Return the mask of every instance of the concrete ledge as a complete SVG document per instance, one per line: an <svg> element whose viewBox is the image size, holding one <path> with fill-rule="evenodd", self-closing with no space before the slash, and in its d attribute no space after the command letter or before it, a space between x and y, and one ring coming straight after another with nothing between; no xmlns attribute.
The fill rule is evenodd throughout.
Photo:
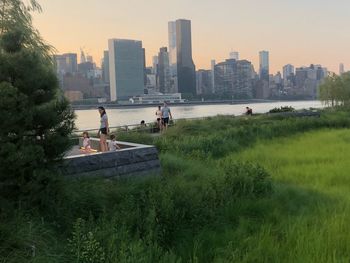
<svg viewBox="0 0 350 263"><path fill-rule="evenodd" d="M145 175L150 174L155 175L159 175L161 171L160 162L158 156L158 150L153 146L144 145L125 142L118 142L118 144L127 146L122 149L117 151L101 153L101 152L86 154L70 155L65 158L63 164L59 168L65 176L98 176L108 178L127 176Z"/></svg>

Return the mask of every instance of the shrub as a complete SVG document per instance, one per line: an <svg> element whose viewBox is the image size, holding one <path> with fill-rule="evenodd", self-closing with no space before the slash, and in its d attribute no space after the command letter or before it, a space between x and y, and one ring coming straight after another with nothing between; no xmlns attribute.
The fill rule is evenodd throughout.
<svg viewBox="0 0 350 263"><path fill-rule="evenodd" d="M293 107L289 106L283 106L285 107L281 106L283 107L277 108L277 107L273 109L270 110L269 113L275 113L288 112L292 112L296 110Z"/></svg>
<svg viewBox="0 0 350 263"><path fill-rule="evenodd" d="M70 145L69 136L74 127L74 115L68 103L59 93L58 81L54 71L53 64L49 58L49 54L44 48L40 49L40 39L37 40L37 45L33 44L37 35L31 31L30 27L21 26L20 20L15 26L8 26L0 35L0 148L0 194L2 198L16 201L34 197L34 201L39 202L36 197L40 192L44 191L50 179L48 171L59 160ZM10 5L15 1L7 1L4 5L5 11L13 14L14 9L18 8L18 4ZM29 16L27 22L31 21Z"/></svg>

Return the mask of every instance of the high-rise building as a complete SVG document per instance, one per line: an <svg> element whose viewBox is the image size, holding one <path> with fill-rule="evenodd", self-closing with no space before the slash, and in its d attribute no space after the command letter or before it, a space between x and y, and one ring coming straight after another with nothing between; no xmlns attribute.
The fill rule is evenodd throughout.
<svg viewBox="0 0 350 263"><path fill-rule="evenodd" d="M126 100L132 97L144 94L145 80L145 53L141 41L120 39L111 39L108 41L109 49L109 59L110 81L110 97L111 101L122 100Z"/></svg>
<svg viewBox="0 0 350 263"><path fill-rule="evenodd" d="M153 56L152 59L152 74L155 74L156 76L157 72L158 60L158 56Z"/></svg>
<svg viewBox="0 0 350 263"><path fill-rule="evenodd" d="M67 54L58 55L54 55L54 59L56 64L56 68L58 75L66 75L64 74L69 73L73 74L76 73L78 68L77 65L77 54L75 53L65 53Z"/></svg>
<svg viewBox="0 0 350 263"><path fill-rule="evenodd" d="M341 75L345 73L345 70L344 65L345 64L341 63L339 65L339 75Z"/></svg>
<svg viewBox="0 0 350 263"><path fill-rule="evenodd" d="M158 55L157 76L157 86L159 91L163 93L170 93L174 92L171 88L170 73L169 58L169 54L166 47L161 47Z"/></svg>
<svg viewBox="0 0 350 263"><path fill-rule="evenodd" d="M321 65L313 65L313 64L308 67L304 67L296 68L295 78L296 80L296 89L299 95L301 95L308 98L315 99L317 96L318 88L319 86L327 75L327 69L322 67Z"/></svg>
<svg viewBox="0 0 350 263"><path fill-rule="evenodd" d="M284 66L283 69L283 79L287 79L290 76L295 73L295 69L293 65L289 64L288 64Z"/></svg>
<svg viewBox="0 0 350 263"><path fill-rule="evenodd" d="M91 55L87 55L86 58L86 62L95 63L93 61L93 57Z"/></svg>
<svg viewBox="0 0 350 263"><path fill-rule="evenodd" d="M281 85L282 83L282 76L280 72L277 72L276 75L274 75L273 79L275 84Z"/></svg>
<svg viewBox="0 0 350 263"><path fill-rule="evenodd" d="M260 51L259 54L259 76L261 80L269 82L269 52L267 51Z"/></svg>
<svg viewBox="0 0 350 263"><path fill-rule="evenodd" d="M236 51L232 51L232 53L231 51L229 55L231 56L229 56L231 60L232 59L239 60L239 52Z"/></svg>
<svg viewBox="0 0 350 263"><path fill-rule="evenodd" d="M106 50L105 49L102 63L102 78L105 83L109 83L110 82L109 73L110 75L109 68L109 52L110 51Z"/></svg>
<svg viewBox="0 0 350 263"><path fill-rule="evenodd" d="M196 77L195 66L193 62L192 55L191 23L192 21L188 20L181 19L179 20L169 22L168 26L169 32L169 51L170 69L172 81L173 90L176 92L195 95L196 91Z"/></svg>
<svg viewBox="0 0 350 263"><path fill-rule="evenodd" d="M239 60L229 59L224 62L219 63L215 65L215 93L226 99L231 99L232 97L238 99L247 99L252 98L253 94L253 88L252 71L251 62L244 60Z"/></svg>
<svg viewBox="0 0 350 263"><path fill-rule="evenodd" d="M216 62L215 60L211 60L211 79L212 83L211 88L212 86L212 94L215 94L215 68Z"/></svg>
<svg viewBox="0 0 350 263"><path fill-rule="evenodd" d="M212 71L210 70L198 70L196 73L196 84L197 94L199 95L203 95L212 94Z"/></svg>
<svg viewBox="0 0 350 263"><path fill-rule="evenodd" d="M80 63L86 63L87 62L86 58L85 53L81 47L80 61Z"/></svg>
<svg viewBox="0 0 350 263"><path fill-rule="evenodd" d="M289 86L289 83L290 85L295 74L295 69L293 65L289 64L288 64L283 67L283 82L284 86Z"/></svg>

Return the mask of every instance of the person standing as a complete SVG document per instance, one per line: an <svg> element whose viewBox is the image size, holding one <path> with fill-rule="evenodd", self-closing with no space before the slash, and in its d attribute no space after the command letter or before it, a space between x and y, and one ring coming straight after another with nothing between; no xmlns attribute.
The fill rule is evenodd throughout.
<svg viewBox="0 0 350 263"><path fill-rule="evenodd" d="M104 107L100 106L102 107L98 107L98 110L100 114L100 128L98 134L100 138L100 148L101 152L105 152L108 151L107 138L107 136L109 132L109 127L108 118Z"/></svg>
<svg viewBox="0 0 350 263"><path fill-rule="evenodd" d="M169 123L169 119L172 119L172 116L171 111L166 102L164 102L164 105L161 111L162 115L162 119L163 129L166 130L167 130Z"/></svg>
<svg viewBox="0 0 350 263"><path fill-rule="evenodd" d="M155 114L157 119L157 123L159 131L161 131L162 127L162 115L161 106L158 106L158 109Z"/></svg>

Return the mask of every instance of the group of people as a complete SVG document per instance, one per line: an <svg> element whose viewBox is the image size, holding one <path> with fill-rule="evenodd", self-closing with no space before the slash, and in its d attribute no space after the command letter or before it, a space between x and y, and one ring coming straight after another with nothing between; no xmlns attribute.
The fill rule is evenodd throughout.
<svg viewBox="0 0 350 263"><path fill-rule="evenodd" d="M114 134L110 134L108 119L106 112L104 107L99 107L98 109L100 116L100 128L98 132L98 135L100 139L100 152L115 151L121 149L116 140L116 136ZM83 131L83 146L81 147L81 151L85 153L89 153L96 152L98 151L92 148L89 134L86 130L84 133ZM109 142L106 141L109 136Z"/></svg>
<svg viewBox="0 0 350 263"><path fill-rule="evenodd" d="M163 107L159 106L155 114L157 119L157 124L160 131L164 131L167 130L169 123L170 120L172 120L172 115L171 111L166 102L165 101Z"/></svg>
<svg viewBox="0 0 350 263"><path fill-rule="evenodd" d="M104 107L99 107L98 109L100 116L100 127L98 133L100 139L99 143L101 152L114 151L119 150L120 146L117 143L115 134L110 134L109 124L107 115ZM170 109L166 103L164 103L163 107L159 106L156 112L157 124L160 131L164 131L168 129L169 122L172 118L172 114ZM79 149L84 153L90 153L97 152L97 150L93 149L91 143L89 134L86 130L83 134L83 146ZM146 127L145 121L141 121L141 127ZM109 142L108 140L109 137Z"/></svg>

